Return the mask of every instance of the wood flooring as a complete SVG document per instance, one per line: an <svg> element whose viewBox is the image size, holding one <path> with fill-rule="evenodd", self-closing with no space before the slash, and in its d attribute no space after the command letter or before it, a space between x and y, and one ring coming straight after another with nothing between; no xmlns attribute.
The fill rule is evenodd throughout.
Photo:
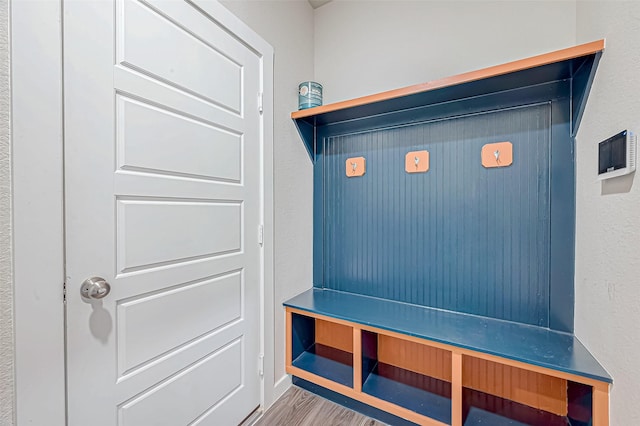
<svg viewBox="0 0 640 426"><path fill-rule="evenodd" d="M269 408L261 419L254 426L384 426L384 424L337 404L299 388L293 386Z"/></svg>

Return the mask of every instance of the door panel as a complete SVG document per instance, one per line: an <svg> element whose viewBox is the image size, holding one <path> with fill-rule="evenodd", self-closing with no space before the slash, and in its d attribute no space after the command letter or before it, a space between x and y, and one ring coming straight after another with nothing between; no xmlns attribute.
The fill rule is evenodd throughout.
<svg viewBox="0 0 640 426"><path fill-rule="evenodd" d="M242 203L238 201L196 201L150 200L139 198L129 198L125 200L118 199L116 203L118 212L116 222L118 233L117 251L118 271L123 273L144 270L156 267L226 254L239 253L242 248Z"/></svg>
<svg viewBox="0 0 640 426"><path fill-rule="evenodd" d="M118 95L117 102L117 153L119 170L129 170L171 176L236 183L241 183L241 157L243 145L242 135L216 126L122 96ZM193 152L199 152L210 161L203 162L200 157L193 156Z"/></svg>
<svg viewBox="0 0 640 426"><path fill-rule="evenodd" d="M232 58L221 53L216 46L223 34L206 27L201 35L193 32L192 20L201 21L200 15L180 17L170 15L172 7L164 10L159 2L154 5L135 1L123 1L118 18L118 57L121 64L133 68L209 102L226 108L236 113L241 113L242 65ZM213 76L219 81L224 84L210 84Z"/></svg>
<svg viewBox="0 0 640 426"><path fill-rule="evenodd" d="M125 426L158 425L186 425L202 416L206 416L208 411L226 397L230 397L240 389L242 384L242 340L238 339L152 388L146 390L121 406L119 410L119 424ZM184 398L188 394L190 398Z"/></svg>
<svg viewBox="0 0 640 426"><path fill-rule="evenodd" d="M260 120L256 98L261 86L261 59L198 7L190 2L121 0L88 2L64 1L65 63L65 180L66 221L68 410L70 426L237 424L260 405L260 381L258 372L261 253L256 236L261 214ZM92 276L104 277L111 285L111 292L101 300L87 300L80 297L80 283Z"/></svg>
<svg viewBox="0 0 640 426"><path fill-rule="evenodd" d="M137 297L118 304L117 309L118 324L117 343L119 376L128 374L163 355L179 350L194 340L223 326L241 320L243 279L241 271L235 271L219 277L202 280L148 295ZM214 311L210 310L213 305L219 307Z"/></svg>

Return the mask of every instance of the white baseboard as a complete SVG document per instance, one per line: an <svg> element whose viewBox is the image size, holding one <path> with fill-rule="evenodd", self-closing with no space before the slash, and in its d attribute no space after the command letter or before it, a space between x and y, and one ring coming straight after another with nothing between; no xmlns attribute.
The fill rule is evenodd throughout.
<svg viewBox="0 0 640 426"><path fill-rule="evenodd" d="M291 387L292 383L291 375L285 374L280 379L276 381L273 391L273 397L274 395L273 402L274 402L278 399Z"/></svg>

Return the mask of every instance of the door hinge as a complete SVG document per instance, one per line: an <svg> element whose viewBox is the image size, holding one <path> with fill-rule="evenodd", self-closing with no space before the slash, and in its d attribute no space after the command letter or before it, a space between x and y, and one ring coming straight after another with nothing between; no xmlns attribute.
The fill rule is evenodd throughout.
<svg viewBox="0 0 640 426"><path fill-rule="evenodd" d="M263 225L259 225L258 228L258 244L261 246L263 246L264 242L264 227Z"/></svg>
<svg viewBox="0 0 640 426"><path fill-rule="evenodd" d="M66 303L66 293L67 287L66 282L63 282L63 303L67 304Z"/></svg>
<svg viewBox="0 0 640 426"><path fill-rule="evenodd" d="M263 93L261 92L259 93L258 94L258 111L261 115L263 112Z"/></svg>
<svg viewBox="0 0 640 426"><path fill-rule="evenodd" d="M264 354L259 354L259 376L262 377L264 376Z"/></svg>

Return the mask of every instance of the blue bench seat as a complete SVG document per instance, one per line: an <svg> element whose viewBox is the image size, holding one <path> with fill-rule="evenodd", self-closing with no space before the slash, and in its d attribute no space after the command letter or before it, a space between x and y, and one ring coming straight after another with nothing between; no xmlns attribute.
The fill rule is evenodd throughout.
<svg viewBox="0 0 640 426"><path fill-rule="evenodd" d="M395 301L342 292L313 288L285 302L285 306L303 311L412 336L559 371L612 384L612 378L584 346L574 335L534 326L472 315L418 306Z"/></svg>

